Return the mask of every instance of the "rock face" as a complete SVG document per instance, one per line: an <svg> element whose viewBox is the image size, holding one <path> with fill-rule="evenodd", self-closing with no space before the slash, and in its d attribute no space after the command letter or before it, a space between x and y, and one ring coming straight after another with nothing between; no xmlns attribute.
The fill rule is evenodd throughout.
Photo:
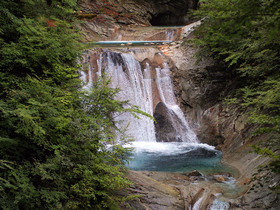
<svg viewBox="0 0 280 210"><path fill-rule="evenodd" d="M174 187L163 182L157 180L150 176L154 173L149 173L133 171L129 171L129 179L133 181L135 184L128 189L129 194L138 195L138 198L134 199L129 202L131 208L121 208L124 209L135 209L144 210L148 209L175 210L181 210L185 208L184 202L181 197L180 191Z"/></svg>
<svg viewBox="0 0 280 210"><path fill-rule="evenodd" d="M149 26L154 25L158 26L163 25L184 25L190 21L185 17L189 9L197 9L198 0L126 0L114 0L109 1L99 0L86 0L80 2L81 10L79 16L84 22L82 24L82 28L85 33L85 40L90 41L103 40L107 38L114 40L118 34L119 30L125 28L129 31L129 26Z"/></svg>
<svg viewBox="0 0 280 210"><path fill-rule="evenodd" d="M152 18L150 19L150 23L155 26L162 26L167 25L171 26L178 25L185 25L190 21L185 17L189 9L195 9L197 6L198 0L150 0L150 3L151 1L154 8L153 11L155 12L150 14L152 14Z"/></svg>

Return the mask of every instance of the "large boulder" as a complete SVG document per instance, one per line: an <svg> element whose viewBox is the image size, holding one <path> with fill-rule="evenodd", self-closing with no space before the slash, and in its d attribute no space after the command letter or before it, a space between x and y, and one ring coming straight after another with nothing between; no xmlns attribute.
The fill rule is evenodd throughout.
<svg viewBox="0 0 280 210"><path fill-rule="evenodd" d="M187 132L186 128L184 126L181 121L173 111L167 107L164 103L161 102L156 106L155 110L154 117L156 121L155 124L156 136L156 140L159 142L180 142L183 140L182 139L180 135L183 131Z"/></svg>

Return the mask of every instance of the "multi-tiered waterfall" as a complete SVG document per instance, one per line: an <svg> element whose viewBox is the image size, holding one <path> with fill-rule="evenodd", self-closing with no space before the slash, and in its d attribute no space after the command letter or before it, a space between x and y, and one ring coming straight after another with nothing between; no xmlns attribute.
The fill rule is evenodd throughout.
<svg viewBox="0 0 280 210"><path fill-rule="evenodd" d="M214 147L204 144L200 144L194 132L190 127L182 111L178 105L173 89L172 74L172 61L155 45L160 44L166 44L169 39L174 39L180 35L173 29L168 29L165 33L161 33L158 37L162 37L162 41L112 41L100 42L108 48L97 48L89 50L84 54L82 63L85 71L81 71L81 79L85 82L84 89L89 89L98 78L103 79L103 74L111 79L111 87L120 89L120 91L116 96L118 100L125 101L129 101L130 105L137 106L141 110L154 117L156 123L149 117L142 115L137 119L129 113L124 113L115 117L117 125L121 128L126 128L127 134L135 139L132 145L135 149L131 156L132 158L127 165L130 169L137 170L160 171L185 172L197 170L205 174L213 174L230 170L220 163L221 152L214 149ZM210 192L203 189L199 196L195 198L193 204L188 206L190 210L200 209L204 202L208 203ZM218 199L211 194L212 202L210 209L228 209L229 204ZM231 187L231 184L225 183L225 187ZM188 31L183 30L183 37ZM141 45L136 47L133 45Z"/></svg>
<svg viewBox="0 0 280 210"><path fill-rule="evenodd" d="M92 83L92 81L101 75L101 71L107 75L112 80L111 85L114 88L118 88L121 90L117 96L117 99L122 101L129 100L131 104L137 106L143 111L156 118L156 124L151 118L139 115L140 119L135 119L129 112L116 117L116 121L121 122L118 126L124 126L128 125L127 132L130 135L137 141L160 142L197 142L196 136L189 126L182 111L177 104L173 91L173 87L168 64L164 60L164 56L158 52L156 57L162 57L160 62L155 66L150 65L154 58L146 58L146 62L140 62L134 57L135 51L126 50L126 52L107 50L102 50L98 49L94 54L87 54L84 63L88 63L87 77L85 72L81 73L83 81L87 81L86 87Z"/></svg>
<svg viewBox="0 0 280 210"><path fill-rule="evenodd" d="M84 67L81 73L81 79L85 82L84 89L88 89L98 78L102 79L103 74L111 79L111 87L120 89L120 92L116 96L118 100L127 101L134 106L154 117L156 123L149 117L142 115L137 119L129 113L124 113L115 117L118 128L125 128L127 134L135 139L133 146L136 150L133 154L134 159L129 162L129 168L137 170L183 171L198 170L205 171L218 170L223 167L220 163L221 152L214 149L214 147L204 144L200 144L194 132L189 125L182 111L178 105L173 89L172 75L173 61L161 50L177 43L171 42L178 38L186 35L192 30L190 26L186 26L188 30L183 29L177 30L170 28L150 37L147 41L113 41L99 42L102 46L87 51L84 54L82 63ZM157 37L163 38L158 41L152 41ZM164 45L159 47L156 44ZM166 45L169 41L170 45Z"/></svg>

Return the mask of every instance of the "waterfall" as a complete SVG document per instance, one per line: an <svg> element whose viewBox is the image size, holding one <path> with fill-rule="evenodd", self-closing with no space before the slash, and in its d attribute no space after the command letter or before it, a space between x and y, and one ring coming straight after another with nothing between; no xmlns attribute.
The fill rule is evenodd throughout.
<svg viewBox="0 0 280 210"><path fill-rule="evenodd" d="M176 30L172 29L174 30L169 30L165 31L166 40L171 41L175 40L174 39Z"/></svg>
<svg viewBox="0 0 280 210"><path fill-rule="evenodd" d="M195 134L190 128L186 120L182 111L178 105L177 106L175 96L174 94L172 82L170 76L170 70L167 64L168 63L163 63L163 68L161 69L160 67L156 68L156 77L157 75L156 81L159 92L161 99L165 104L169 110L168 111L170 112L178 118L180 122L179 126L178 123L174 126L177 130L176 130L178 137L182 141L196 143L194 142L198 142L197 138ZM175 124L174 120L172 123Z"/></svg>
<svg viewBox="0 0 280 210"><path fill-rule="evenodd" d="M103 65L106 74L111 77L112 81L112 88L118 88L121 90L117 96L119 100L129 100L131 104L138 106L141 110L153 116L152 98L151 81L150 76L144 76L142 73L140 64L132 55L128 54L124 54L112 52L105 52L106 61ZM135 138L136 141L150 141L155 142L155 132L153 120L145 116L140 116L139 115L140 119L135 119L130 113L124 113L116 118L115 120L123 122L122 125L127 125L128 123L127 133ZM149 75L149 70L148 68L145 70L147 75Z"/></svg>
<svg viewBox="0 0 280 210"><path fill-rule="evenodd" d="M89 89L93 81L93 76L100 77L101 73L105 73L111 80L111 88L118 88L121 90L117 95L117 99L123 101L128 101L132 105L138 106L140 110L145 112L152 116L158 116L159 107L164 108L162 121L167 120L167 128L166 130L161 122L155 124L153 120L148 117L139 114L139 119L137 119L129 113L123 113L120 115L115 117L117 124L120 128L126 128L127 132L126 133L137 141L155 142L158 141L177 141L193 143L198 142L196 136L189 126L185 119L184 115L180 108L177 104L173 90L172 81L170 77L170 70L167 63L163 63L162 67L153 68L147 61L142 71L140 62L136 58L133 51L124 53L107 50L103 50L100 55L95 57L96 69L92 68L88 60L88 75L81 71L81 78L85 84L84 89ZM154 95L157 91L159 96ZM155 70L155 74L151 73ZM159 98L155 100L156 96ZM166 136L166 139L162 136Z"/></svg>
<svg viewBox="0 0 280 210"><path fill-rule="evenodd" d="M89 64L88 68L88 72L87 74L83 71L80 72L80 78L82 81L84 85L83 88L85 90L89 90L92 86L93 83L92 70L91 66Z"/></svg>

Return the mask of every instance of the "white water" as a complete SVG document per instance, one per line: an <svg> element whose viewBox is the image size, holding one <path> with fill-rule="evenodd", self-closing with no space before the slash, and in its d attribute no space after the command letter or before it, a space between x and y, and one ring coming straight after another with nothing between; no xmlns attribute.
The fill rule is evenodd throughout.
<svg viewBox="0 0 280 210"><path fill-rule="evenodd" d="M213 202L210 208L210 210L228 210L230 206L228 202L220 201L220 200L216 198Z"/></svg>
<svg viewBox="0 0 280 210"><path fill-rule="evenodd" d="M120 101L129 100L132 105L136 105L143 111L153 116L151 79L145 78L142 73L140 64L132 55L126 54L120 54L112 52L107 52L105 56L106 56L107 61L105 64L105 73L112 78L112 88L120 88L121 90L117 97ZM145 116L139 115L140 119L135 119L130 113L125 113L115 118L116 120L124 122L118 125L121 126L128 126L127 130L127 134L132 136L137 141L156 141L155 137L155 133L154 124L153 120ZM147 75L149 75L149 69L146 69Z"/></svg>
<svg viewBox="0 0 280 210"><path fill-rule="evenodd" d="M140 141L138 142L134 142L133 141L131 145L126 145L126 147L131 147L135 148L134 152L137 153L144 153L142 152L158 154L173 155L179 155L185 153L189 151L195 150L199 148L203 148L210 151L214 151L215 149L214 147L206 144L196 143L176 142L152 142Z"/></svg>
<svg viewBox="0 0 280 210"><path fill-rule="evenodd" d="M132 158L127 165L130 169L135 170L161 171L180 172L189 172L194 170L198 170L204 173L216 173L216 169L222 167L221 163L220 165L221 152L214 149L214 147L204 144L193 143L179 142L147 142L134 142L129 145L124 145L127 147L133 147L134 151L132 152L130 157Z"/></svg>
<svg viewBox="0 0 280 210"><path fill-rule="evenodd" d="M175 30L167 30L166 32L165 30L166 40L171 41L173 41L175 37L175 33L174 35Z"/></svg>
<svg viewBox="0 0 280 210"><path fill-rule="evenodd" d="M90 87L91 89L93 83L92 76L92 70L90 64L88 67L88 74L84 73L86 72L81 71L80 74L81 74L80 78L84 84L83 89L86 90L90 90Z"/></svg>
<svg viewBox="0 0 280 210"><path fill-rule="evenodd" d="M202 202L203 198L202 196L200 199L199 197L199 201L198 199L193 206L193 208L190 207L189 210L200 210L200 206Z"/></svg>

